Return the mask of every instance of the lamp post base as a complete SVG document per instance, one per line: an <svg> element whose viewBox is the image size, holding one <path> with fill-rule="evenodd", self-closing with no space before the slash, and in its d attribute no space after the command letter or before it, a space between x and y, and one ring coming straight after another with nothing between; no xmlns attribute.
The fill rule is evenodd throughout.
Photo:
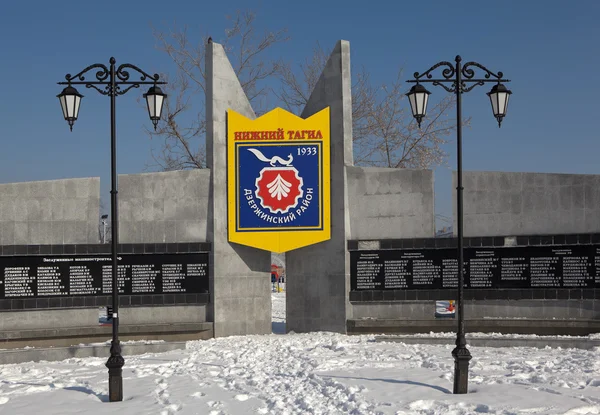
<svg viewBox="0 0 600 415"><path fill-rule="evenodd" d="M105 365L109 370L109 401L114 402L123 401L123 389L122 368L124 365L124 359L120 353L120 347L117 347L118 349L115 354L115 348L111 347L111 355Z"/></svg>
<svg viewBox="0 0 600 415"><path fill-rule="evenodd" d="M462 346L457 346L452 352L455 361L454 372L454 377L453 394L464 394L468 393L468 378L469 362L472 357L469 351L463 344Z"/></svg>

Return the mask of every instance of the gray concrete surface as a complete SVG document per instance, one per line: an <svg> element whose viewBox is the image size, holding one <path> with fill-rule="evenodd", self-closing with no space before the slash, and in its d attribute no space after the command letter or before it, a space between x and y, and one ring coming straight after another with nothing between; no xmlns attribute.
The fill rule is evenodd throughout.
<svg viewBox="0 0 600 415"><path fill-rule="evenodd" d="M365 240L372 239L389 239L434 237L435 231L434 190L433 171L429 170L396 169L384 168L369 168L346 166L351 229L351 239Z"/></svg>
<svg viewBox="0 0 600 415"><path fill-rule="evenodd" d="M585 335L600 332L600 302L595 300L490 300L480 301L466 300L464 306L466 331L513 333L547 335ZM457 320L451 319L435 318L435 301L426 301L370 302L353 304L353 319L348 321L349 332L358 333L426 333L430 331L450 331L455 329Z"/></svg>
<svg viewBox="0 0 600 415"><path fill-rule="evenodd" d="M568 349L566 348L573 348L590 350L596 347L600 347L600 340L579 337L565 338L553 338L549 337L533 338L509 338L487 337L471 337L466 334L467 343L467 347L522 347L543 348L547 347ZM430 344L455 345L456 338L425 337L401 336L376 336L374 341L381 342L397 342L409 344Z"/></svg>
<svg viewBox="0 0 600 415"><path fill-rule="evenodd" d="M210 278L211 306L209 318L214 322L215 337L251 334L271 334L270 265L271 252L234 244L228 243L227 192L227 145L226 112L231 109L249 118L255 118L255 114L221 45L213 42L206 47L206 74L207 78L206 111L207 133L206 132L207 165L211 170L210 194L213 198L208 207L208 219L207 236L213 247L210 257Z"/></svg>
<svg viewBox="0 0 600 415"><path fill-rule="evenodd" d="M463 173L464 203L464 236L523 235L600 232L600 175L558 174L538 173L467 171ZM453 172L453 200L456 201L456 172ZM456 235L456 204L453 202L454 230Z"/></svg>
<svg viewBox="0 0 600 415"><path fill-rule="evenodd" d="M594 300L493 300L477 301L467 300L464 304L465 318L518 319L600 319L600 301ZM423 320L440 320L435 318L435 300L425 301L371 302L353 304L353 318L357 319L364 318ZM453 299L453 295L449 295L447 299Z"/></svg>
<svg viewBox="0 0 600 415"><path fill-rule="evenodd" d="M92 308L60 309L18 311L10 311L0 312L0 332L7 331L19 331L39 329L76 328L98 326L99 307ZM119 308L121 327L127 325L138 325L180 323L197 323L206 322L207 305L186 305L182 306L124 307Z"/></svg>
<svg viewBox="0 0 600 415"><path fill-rule="evenodd" d="M286 305L287 319L286 330L298 332L321 331L346 332L346 318L351 316L351 306L348 300L348 294L350 285L349 264L349 255L346 248L346 242L350 237L350 218L347 188L346 166L353 166L351 81L350 64L350 46L348 41L340 40L335 46L301 116L306 119L329 105L331 120L331 240L295 250L286 253L286 284L287 298Z"/></svg>
<svg viewBox="0 0 600 415"><path fill-rule="evenodd" d="M18 311L4 311L0 313L0 331L22 330L26 330L46 328L59 328L78 327L92 325L98 325L98 308L83 308L79 309L38 310Z"/></svg>
<svg viewBox="0 0 600 415"><path fill-rule="evenodd" d="M70 338L81 337L104 337L104 341L111 339L112 327L109 325L89 325L91 326L73 327L48 327L28 330L20 329L9 331L0 331L0 348L7 343L11 342L31 340L42 341L45 339L54 339L64 337ZM167 323L153 322L141 324L121 324L119 327L119 334L123 336L142 336L147 335L149 340L155 335L181 333L192 333L197 332L212 331L212 323L208 322L176 323L172 322Z"/></svg>
<svg viewBox="0 0 600 415"><path fill-rule="evenodd" d="M119 307L119 319L121 325L128 324L128 325L151 324L199 323L207 321L207 305L189 305L162 306L142 307Z"/></svg>
<svg viewBox="0 0 600 415"><path fill-rule="evenodd" d="M96 177L80 178L0 184L0 245L51 244L76 244L99 243L99 229L100 178Z"/></svg>
<svg viewBox="0 0 600 415"><path fill-rule="evenodd" d="M160 243L183 242L207 242L207 216L209 197L210 171L206 169L188 170L138 174L119 175L119 238L121 243Z"/></svg>
<svg viewBox="0 0 600 415"><path fill-rule="evenodd" d="M66 347L37 348L19 349L0 349L0 364L15 364L27 362L54 361L59 361L71 358L78 358L95 357L108 358L109 354L110 344L105 345L86 345ZM122 344L122 354L127 361L127 356L138 355L149 353L162 353L177 350L185 350L186 346L186 341L179 342L169 342L142 344Z"/></svg>
<svg viewBox="0 0 600 415"><path fill-rule="evenodd" d="M465 329L467 333L492 333L515 334L530 334L544 336L566 335L571 336L586 336L593 334L600 333L600 320L596 319L574 318L551 319L541 318L503 318L491 319L470 315L465 317ZM442 318L438 319L398 318L378 318L371 317L367 318L353 319L347 321L347 329L349 334L372 334L403 335L419 333L424 334L432 332L436 333L456 331L457 323L456 319Z"/></svg>

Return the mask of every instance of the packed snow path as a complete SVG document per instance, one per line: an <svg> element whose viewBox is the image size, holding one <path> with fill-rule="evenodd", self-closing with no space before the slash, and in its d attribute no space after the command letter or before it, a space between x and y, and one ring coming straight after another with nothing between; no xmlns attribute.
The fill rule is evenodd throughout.
<svg viewBox="0 0 600 415"><path fill-rule="evenodd" d="M115 414L252 414L455 414L562 414L567 415L600 414L600 362L598 350L511 348L470 348L473 357L470 368L470 393L465 395L452 395L453 362L449 345L413 345L375 342L373 336L350 336L328 333L298 334L232 337L189 342L186 350L138 356L125 356L124 379L124 402L107 403L107 371L104 358L71 359L61 362L0 365L0 414Z"/></svg>

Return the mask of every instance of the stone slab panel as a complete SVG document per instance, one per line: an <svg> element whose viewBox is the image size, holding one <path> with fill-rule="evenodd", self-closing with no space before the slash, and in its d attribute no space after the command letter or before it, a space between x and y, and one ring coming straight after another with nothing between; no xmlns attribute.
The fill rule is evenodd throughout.
<svg viewBox="0 0 600 415"><path fill-rule="evenodd" d="M351 306L348 300L349 282L349 255L346 249L346 242L350 237L350 218L348 192L347 166L353 166L351 81L350 64L350 43L341 39L335 46L301 116L306 118L329 106L331 117L331 240L294 250L286 253L286 271L287 311L286 331L302 332L324 330L344 333L346 329L346 320L351 314Z"/></svg>
<svg viewBox="0 0 600 415"><path fill-rule="evenodd" d="M210 255L211 264L209 277L212 302L209 311L209 319L213 319L215 337L252 334L265 334L271 332L270 252L235 244L230 244L228 240L227 199L227 139L226 120L227 110L231 109L254 120L255 114L221 45L213 42L207 45L206 58L207 91L206 95L207 149L207 166L210 170L210 177L203 184L208 186L211 199L204 211L208 219L205 228L208 241L212 243L213 249ZM195 233L203 229L198 223L193 221L186 224L186 232ZM258 291L256 280L262 280L264 290ZM170 213L173 206L169 206Z"/></svg>
<svg viewBox="0 0 600 415"><path fill-rule="evenodd" d="M98 326L98 307L91 309L83 309L71 310L67 309L59 310L39 310L11 312L4 312L0 313L0 330L4 331L19 330L30 330L44 328L49 328L49 322L51 322L51 328L60 328L75 327L94 326Z"/></svg>
<svg viewBox="0 0 600 415"><path fill-rule="evenodd" d="M15 331L49 329L87 327L97 327L99 315L98 307L88 308L49 310L36 310L5 312L0 313L0 331ZM140 325L164 324L201 323L207 321L206 305L187 305L185 306L148 307L123 307L119 309L121 325L135 326Z"/></svg>
<svg viewBox="0 0 600 415"><path fill-rule="evenodd" d="M124 175L119 175L119 240L123 243L159 243L182 242L207 242L207 212L209 200L209 189L210 171L206 169L186 170Z"/></svg>
<svg viewBox="0 0 600 415"><path fill-rule="evenodd" d="M119 316L121 324L132 325L165 324L171 324L194 323L206 322L206 305L186 305L184 306L152 307L119 307Z"/></svg>
<svg viewBox="0 0 600 415"><path fill-rule="evenodd" d="M76 244L99 243L98 229L99 223L100 183L99 178L80 178L0 184L0 239L0 243L9 245L16 244L44 244L59 243Z"/></svg>
<svg viewBox="0 0 600 415"><path fill-rule="evenodd" d="M600 204L600 175L509 172L465 171L463 175L464 219L464 236L509 236L566 233L591 233L600 232ZM454 232L456 236L456 172L453 172L453 199Z"/></svg>
<svg viewBox="0 0 600 415"><path fill-rule="evenodd" d="M414 238L433 237L435 230L433 172L429 170L367 168L348 166L346 170L348 179L348 193L351 229L351 239L365 240L374 239Z"/></svg>
<svg viewBox="0 0 600 415"><path fill-rule="evenodd" d="M600 302L596 300L514 300L510 301L504 300L487 300L483 301L464 301L465 319L488 319L492 320L503 319L531 320L590 319L600 319ZM443 319L435 319L435 300L427 301L370 302L353 304L353 318L358 320L367 318L384 319L438 321Z"/></svg>

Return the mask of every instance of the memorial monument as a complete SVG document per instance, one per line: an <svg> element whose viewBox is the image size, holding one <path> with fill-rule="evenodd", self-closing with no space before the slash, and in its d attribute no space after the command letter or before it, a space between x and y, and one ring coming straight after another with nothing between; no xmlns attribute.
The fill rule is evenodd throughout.
<svg viewBox="0 0 600 415"><path fill-rule="evenodd" d="M286 252L287 330L362 333L453 331L453 318L436 318L436 302L454 300L457 285L456 242L454 238L435 238L433 172L429 170L354 167L352 143L352 104L349 41L338 41L301 117L276 108L257 118L221 45L213 42L207 46L207 169L119 175L119 205L120 339L184 340L271 332L270 252ZM466 270L465 313L466 330L548 334L585 334L600 331L600 176L493 172L464 172ZM6 347L75 345L109 338L110 328L99 323L98 310L110 305L109 245L98 242L99 178L0 184L0 339Z"/></svg>

